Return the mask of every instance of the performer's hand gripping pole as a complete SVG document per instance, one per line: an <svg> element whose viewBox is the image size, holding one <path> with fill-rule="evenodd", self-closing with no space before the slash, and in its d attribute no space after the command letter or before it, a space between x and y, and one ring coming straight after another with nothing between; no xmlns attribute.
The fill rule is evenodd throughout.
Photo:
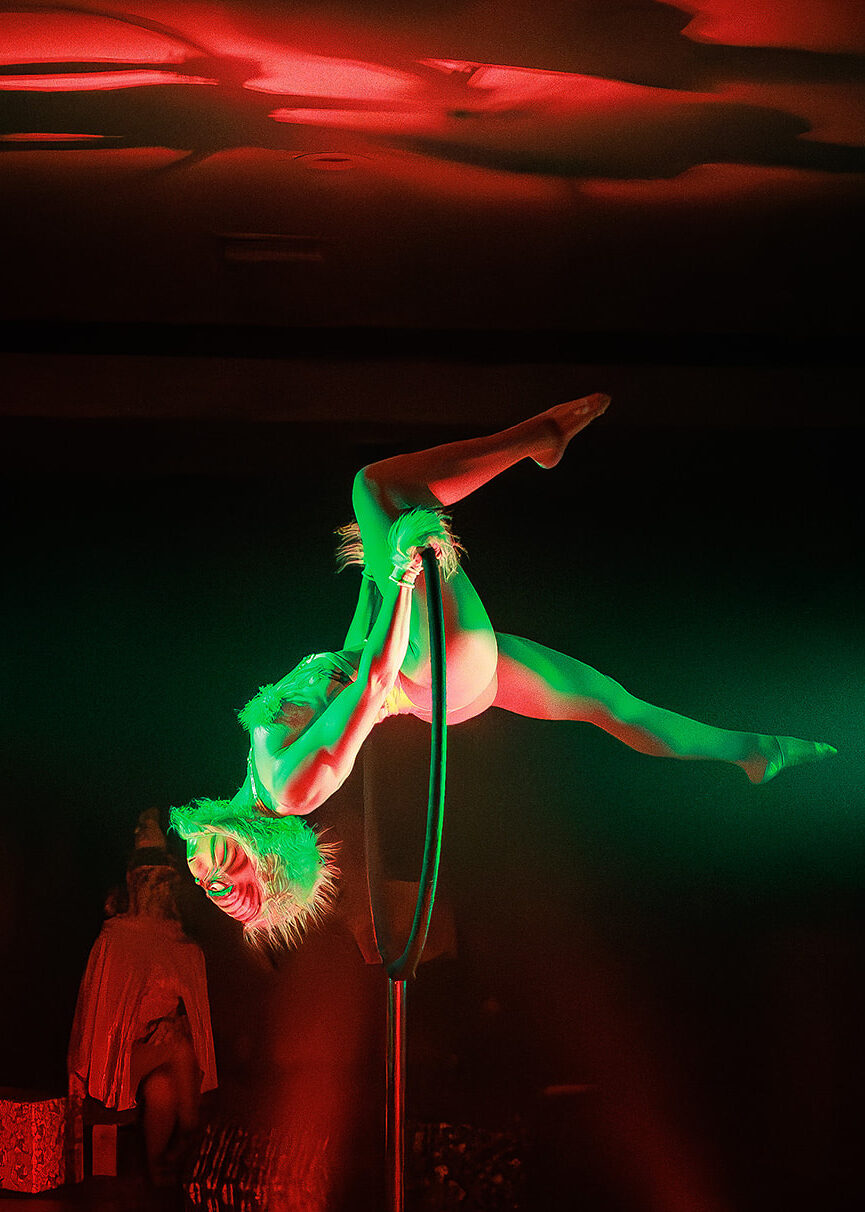
<svg viewBox="0 0 865 1212"><path fill-rule="evenodd" d="M388 991L386 1138L386 1156L390 1212L404 1212L405 1126L405 1058L407 981L414 976L426 941L435 894L440 860L446 772L446 673L444 620L440 579L435 551L428 547L422 554L427 595L431 660L432 713L430 774L425 843L418 896L411 931L403 953L397 959L387 963ZM374 921L377 907L373 904L372 908Z"/></svg>

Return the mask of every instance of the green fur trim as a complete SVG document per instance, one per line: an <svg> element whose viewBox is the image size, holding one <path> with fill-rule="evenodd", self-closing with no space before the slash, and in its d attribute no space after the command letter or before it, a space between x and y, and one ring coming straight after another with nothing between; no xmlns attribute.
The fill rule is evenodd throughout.
<svg viewBox="0 0 865 1212"><path fill-rule="evenodd" d="M306 657L277 683L261 686L258 692L237 714L243 727L251 734L258 727L268 727L279 719L291 727L302 727L309 722L307 706L309 697L309 682L310 670Z"/></svg>
<svg viewBox="0 0 865 1212"><path fill-rule="evenodd" d="M244 729L251 734L258 727L267 727L274 723L280 715L285 698L285 693L280 689L281 683L261 686L257 693L238 713L238 718Z"/></svg>
<svg viewBox="0 0 865 1212"><path fill-rule="evenodd" d="M334 532L341 539L336 552L337 571L340 572L350 566L358 566L363 568L365 562L363 544L359 524L354 521L350 523L340 527Z"/></svg>
<svg viewBox="0 0 865 1212"><path fill-rule="evenodd" d="M421 507L401 512L390 528L388 539L394 565L406 566L414 549L421 549L433 542L439 547L439 565L441 573L445 580L451 579L458 569L461 555L465 553L465 549L451 529L449 517L441 512Z"/></svg>
<svg viewBox="0 0 865 1212"><path fill-rule="evenodd" d="M410 547L422 548L428 545L431 539L436 541L441 553L439 563L441 572L445 580L451 579L458 569L461 557L466 554L464 547L452 529L450 516L438 510L418 507L401 512L390 528L388 540L394 562L400 564L408 563ZM339 528L334 532L341 538L336 553L337 570L341 571L350 566L365 567L365 555L359 524L355 521Z"/></svg>

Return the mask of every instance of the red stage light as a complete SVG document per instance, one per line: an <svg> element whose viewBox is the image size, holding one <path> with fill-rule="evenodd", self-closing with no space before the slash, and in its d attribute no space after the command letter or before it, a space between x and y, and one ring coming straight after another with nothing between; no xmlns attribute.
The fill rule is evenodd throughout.
<svg viewBox="0 0 865 1212"><path fill-rule="evenodd" d="M99 134L75 133L27 132L15 132L11 133L0 134L0 141L9 142L48 142L52 143L100 140L111 137Z"/></svg>
<svg viewBox="0 0 865 1212"><path fill-rule="evenodd" d="M14 76L0 76L0 91L79 92L122 89L172 84L216 86L218 81L211 78L190 76L159 70L108 70L95 72L73 72L61 75L41 74L31 74Z"/></svg>

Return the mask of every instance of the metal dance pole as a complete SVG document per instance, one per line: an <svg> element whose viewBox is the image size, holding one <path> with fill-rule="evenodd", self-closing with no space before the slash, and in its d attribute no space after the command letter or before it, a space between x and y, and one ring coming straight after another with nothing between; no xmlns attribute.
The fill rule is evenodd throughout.
<svg viewBox="0 0 865 1212"><path fill-rule="evenodd" d="M383 956L388 976L386 1127L386 1161L390 1212L405 1212L405 1078L407 981L414 977L427 937L437 883L441 850L446 772L446 674L444 621L440 579L435 552L428 547L422 553L427 594L431 657L432 713L429 791L424 852L418 897L408 942L399 958L390 962ZM373 902L372 911L374 924L378 915ZM376 928L376 938L384 935Z"/></svg>
<svg viewBox="0 0 865 1212"><path fill-rule="evenodd" d="M405 1201L405 1100L406 1006L407 981L388 979L387 1027L385 1153L387 1173L388 1206L391 1212L403 1212Z"/></svg>

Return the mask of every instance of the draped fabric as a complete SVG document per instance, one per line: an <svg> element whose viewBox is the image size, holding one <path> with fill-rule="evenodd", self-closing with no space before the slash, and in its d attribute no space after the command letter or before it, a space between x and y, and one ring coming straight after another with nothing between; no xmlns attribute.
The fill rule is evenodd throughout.
<svg viewBox="0 0 865 1212"><path fill-rule="evenodd" d="M70 1089L99 1100L108 1107L122 1111L137 1105L132 1073L132 1055L135 1042L159 1039L168 1023L173 1023L185 1011L191 1040L202 1076L201 1092L215 1088L217 1082L204 959L201 948L183 935L176 921L146 916L120 915L107 921L93 946L80 988L68 1054Z"/></svg>

